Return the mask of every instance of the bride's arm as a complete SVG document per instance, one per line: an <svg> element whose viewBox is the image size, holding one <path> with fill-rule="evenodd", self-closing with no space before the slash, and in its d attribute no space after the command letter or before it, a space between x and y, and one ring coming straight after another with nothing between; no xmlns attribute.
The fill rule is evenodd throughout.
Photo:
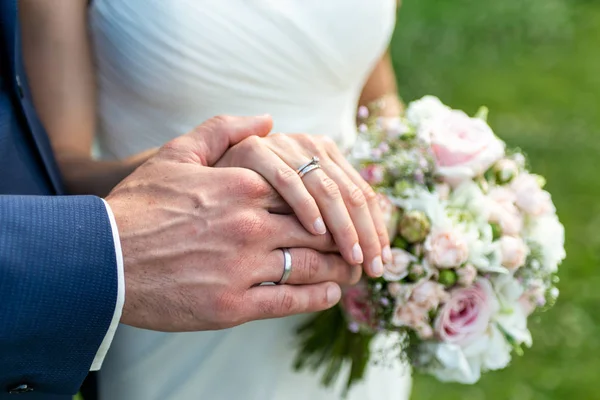
<svg viewBox="0 0 600 400"><path fill-rule="evenodd" d="M361 105L368 106L376 101L381 104L378 114L383 117L396 117L404 110L404 106L398 95L395 75L389 53L385 53L385 55L381 58L368 79L363 89L359 103Z"/></svg>
<svg viewBox="0 0 600 400"><path fill-rule="evenodd" d="M82 0L19 0L24 60L37 112L48 133L68 191L74 194L93 194L104 197L119 182L153 154L156 150L151 150L120 161L97 161L92 159L91 152L95 129L96 97L94 71L86 26L87 12L87 2Z"/></svg>

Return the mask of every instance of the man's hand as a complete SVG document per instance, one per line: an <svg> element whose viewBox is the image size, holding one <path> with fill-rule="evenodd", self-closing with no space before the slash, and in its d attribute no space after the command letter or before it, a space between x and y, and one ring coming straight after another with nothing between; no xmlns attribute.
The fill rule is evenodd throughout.
<svg viewBox="0 0 600 400"><path fill-rule="evenodd" d="M121 322L141 328L164 331L193 331L226 328L252 320L279 317L322 310L331 307L339 301L341 294L339 284L355 283L361 275L360 267L348 265L337 253L330 235L312 235L304 229L295 216L276 214L269 211L285 209L285 204L268 183L253 171L237 168L210 168L229 147L251 135L265 136L270 132L272 125L271 117L217 117L199 126L192 132L168 143L153 157L117 186L106 199L114 212L121 239L125 270L126 296ZM290 248L293 268L287 285L259 285L265 282L278 282L282 276L284 262L282 248Z"/></svg>

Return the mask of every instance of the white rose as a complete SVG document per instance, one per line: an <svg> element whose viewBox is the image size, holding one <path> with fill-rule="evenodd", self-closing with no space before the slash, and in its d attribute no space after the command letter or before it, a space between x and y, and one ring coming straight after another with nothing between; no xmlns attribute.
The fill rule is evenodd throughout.
<svg viewBox="0 0 600 400"><path fill-rule="evenodd" d="M443 104L437 97L428 95L418 100L411 102L406 111L407 120L418 127L430 121L441 114L450 112L451 108Z"/></svg>
<svg viewBox="0 0 600 400"><path fill-rule="evenodd" d="M502 260L502 265L509 270L515 270L524 265L528 252L527 246L521 238L508 236L502 236L498 242Z"/></svg>
<svg viewBox="0 0 600 400"><path fill-rule="evenodd" d="M391 250L393 262L384 264L384 269L383 278L388 281L398 281L402 279L408 275L409 271L409 267L412 262L416 261L416 259L413 255L402 249L392 248Z"/></svg>
<svg viewBox="0 0 600 400"><path fill-rule="evenodd" d="M450 208L458 209L462 212L466 211L472 217L472 222L482 223L487 222L490 211L489 202L479 186L472 181L465 181L455 188L451 193L448 199L448 204Z"/></svg>
<svg viewBox="0 0 600 400"><path fill-rule="evenodd" d="M500 305L500 309L492 319L502 327L503 331L510 335L515 342L529 346L532 344L532 337L527 327L527 314L522 306L521 301L524 291L523 285L510 274L496 276L492 281L493 288Z"/></svg>
<svg viewBox="0 0 600 400"><path fill-rule="evenodd" d="M516 198L515 202L517 206L526 213L534 216L538 216L554 212L555 210L549 193L541 189L540 185L536 177L530 174L524 173L518 176L511 182L510 186L515 194Z"/></svg>
<svg viewBox="0 0 600 400"><path fill-rule="evenodd" d="M458 230L450 228L437 228L432 231L425 242L425 249L428 260L431 264L439 268L450 268L459 266L468 260L469 254L468 244L463 234Z"/></svg>
<svg viewBox="0 0 600 400"><path fill-rule="evenodd" d="M492 324L482 336L465 346L461 346L454 344L439 343L437 344L427 344L427 351L432 352L439 363L437 366L435 363L430 372L441 381L448 382L456 382L466 384L474 384L480 379L481 373L490 370L494 370L501 369L507 366L511 358L510 354L511 348L498 328Z"/></svg>
<svg viewBox="0 0 600 400"><path fill-rule="evenodd" d="M564 228L555 214L552 214L534 219L526 228L525 238L536 243L540 246L542 254L541 261L543 269L549 272L556 272L559 265L566 256L564 245Z"/></svg>
<svg viewBox="0 0 600 400"><path fill-rule="evenodd" d="M445 182L455 186L464 181L482 174L497 161L503 157L505 145L501 140L496 137L486 122L478 118L471 118L462 111L453 110L449 113L443 113L437 116L423 127L424 134L429 137L437 168L437 172Z"/></svg>
<svg viewBox="0 0 600 400"><path fill-rule="evenodd" d="M460 225L469 245L469 262L481 272L508 273L507 269L501 265L501 255L499 247L497 243L493 241L493 234L492 227L487 223L483 225L465 224Z"/></svg>
<svg viewBox="0 0 600 400"><path fill-rule="evenodd" d="M488 200L489 217L489 221L498 224L503 234L506 235L514 236L519 234L523 226L523 219L518 209L515 204L516 200L516 197L513 191L505 187L494 187L489 191L487 196Z"/></svg>

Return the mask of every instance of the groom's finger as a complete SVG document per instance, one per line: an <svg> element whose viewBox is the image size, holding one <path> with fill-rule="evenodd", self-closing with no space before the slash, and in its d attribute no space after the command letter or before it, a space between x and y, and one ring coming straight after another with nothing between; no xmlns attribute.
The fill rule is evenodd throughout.
<svg viewBox="0 0 600 400"><path fill-rule="evenodd" d="M286 284L298 285L311 284L326 282L333 282L343 285L352 285L357 283L361 275L361 266L348 264L339 254L324 254L312 249L302 248L293 248L288 250L291 257L291 272ZM260 282L279 282L283 275L284 263L284 255L282 250L278 249L272 252L265 260L264 267L260 269L260 276L257 277Z"/></svg>
<svg viewBox="0 0 600 400"><path fill-rule="evenodd" d="M286 284L293 285L303 285L326 282L334 282L340 285L353 285L357 283L360 278L362 268L358 265L350 265L338 254L324 254L312 249L300 249L296 248L287 250L290 252L292 269ZM283 250L277 249L272 252L265 260L265 264L261 271L260 282L278 282L283 275L284 259Z"/></svg>
<svg viewBox="0 0 600 400"><path fill-rule="evenodd" d="M244 306L243 312L247 320L252 320L276 318L284 317L303 313L318 312L329 308L338 303L341 297L341 290L338 284L330 282L317 284L298 286L289 285L261 286L250 289L246 293L246 297L243 302Z"/></svg>
<svg viewBox="0 0 600 400"><path fill-rule="evenodd" d="M273 125L272 118L268 115L251 117L217 116L212 118L195 128L190 132L171 141L164 146L161 151L180 161L197 163L206 166L213 166L230 147L250 136L265 136L269 134Z"/></svg>

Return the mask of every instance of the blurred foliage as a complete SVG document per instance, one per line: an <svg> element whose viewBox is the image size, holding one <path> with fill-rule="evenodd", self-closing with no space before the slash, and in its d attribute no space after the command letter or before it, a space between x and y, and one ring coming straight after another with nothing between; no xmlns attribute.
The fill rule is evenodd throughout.
<svg viewBox="0 0 600 400"><path fill-rule="evenodd" d="M545 176L567 233L567 260L562 264L559 302L551 311L537 315L530 324L535 344L523 357L515 357L511 366L503 371L489 373L475 386L443 384L428 377L415 376L413 400L501 400L600 399L597 383L600 375L600 314L595 312L600 305L600 273L595 271L600 265L600 56L600 2L591 0L508 0L487 2L471 0L405 0L398 14L398 22L391 49L402 97L406 102L430 93L436 95L448 104L473 114L481 104L490 107L490 123L496 132L512 146L519 146L528 154L534 171Z"/></svg>

